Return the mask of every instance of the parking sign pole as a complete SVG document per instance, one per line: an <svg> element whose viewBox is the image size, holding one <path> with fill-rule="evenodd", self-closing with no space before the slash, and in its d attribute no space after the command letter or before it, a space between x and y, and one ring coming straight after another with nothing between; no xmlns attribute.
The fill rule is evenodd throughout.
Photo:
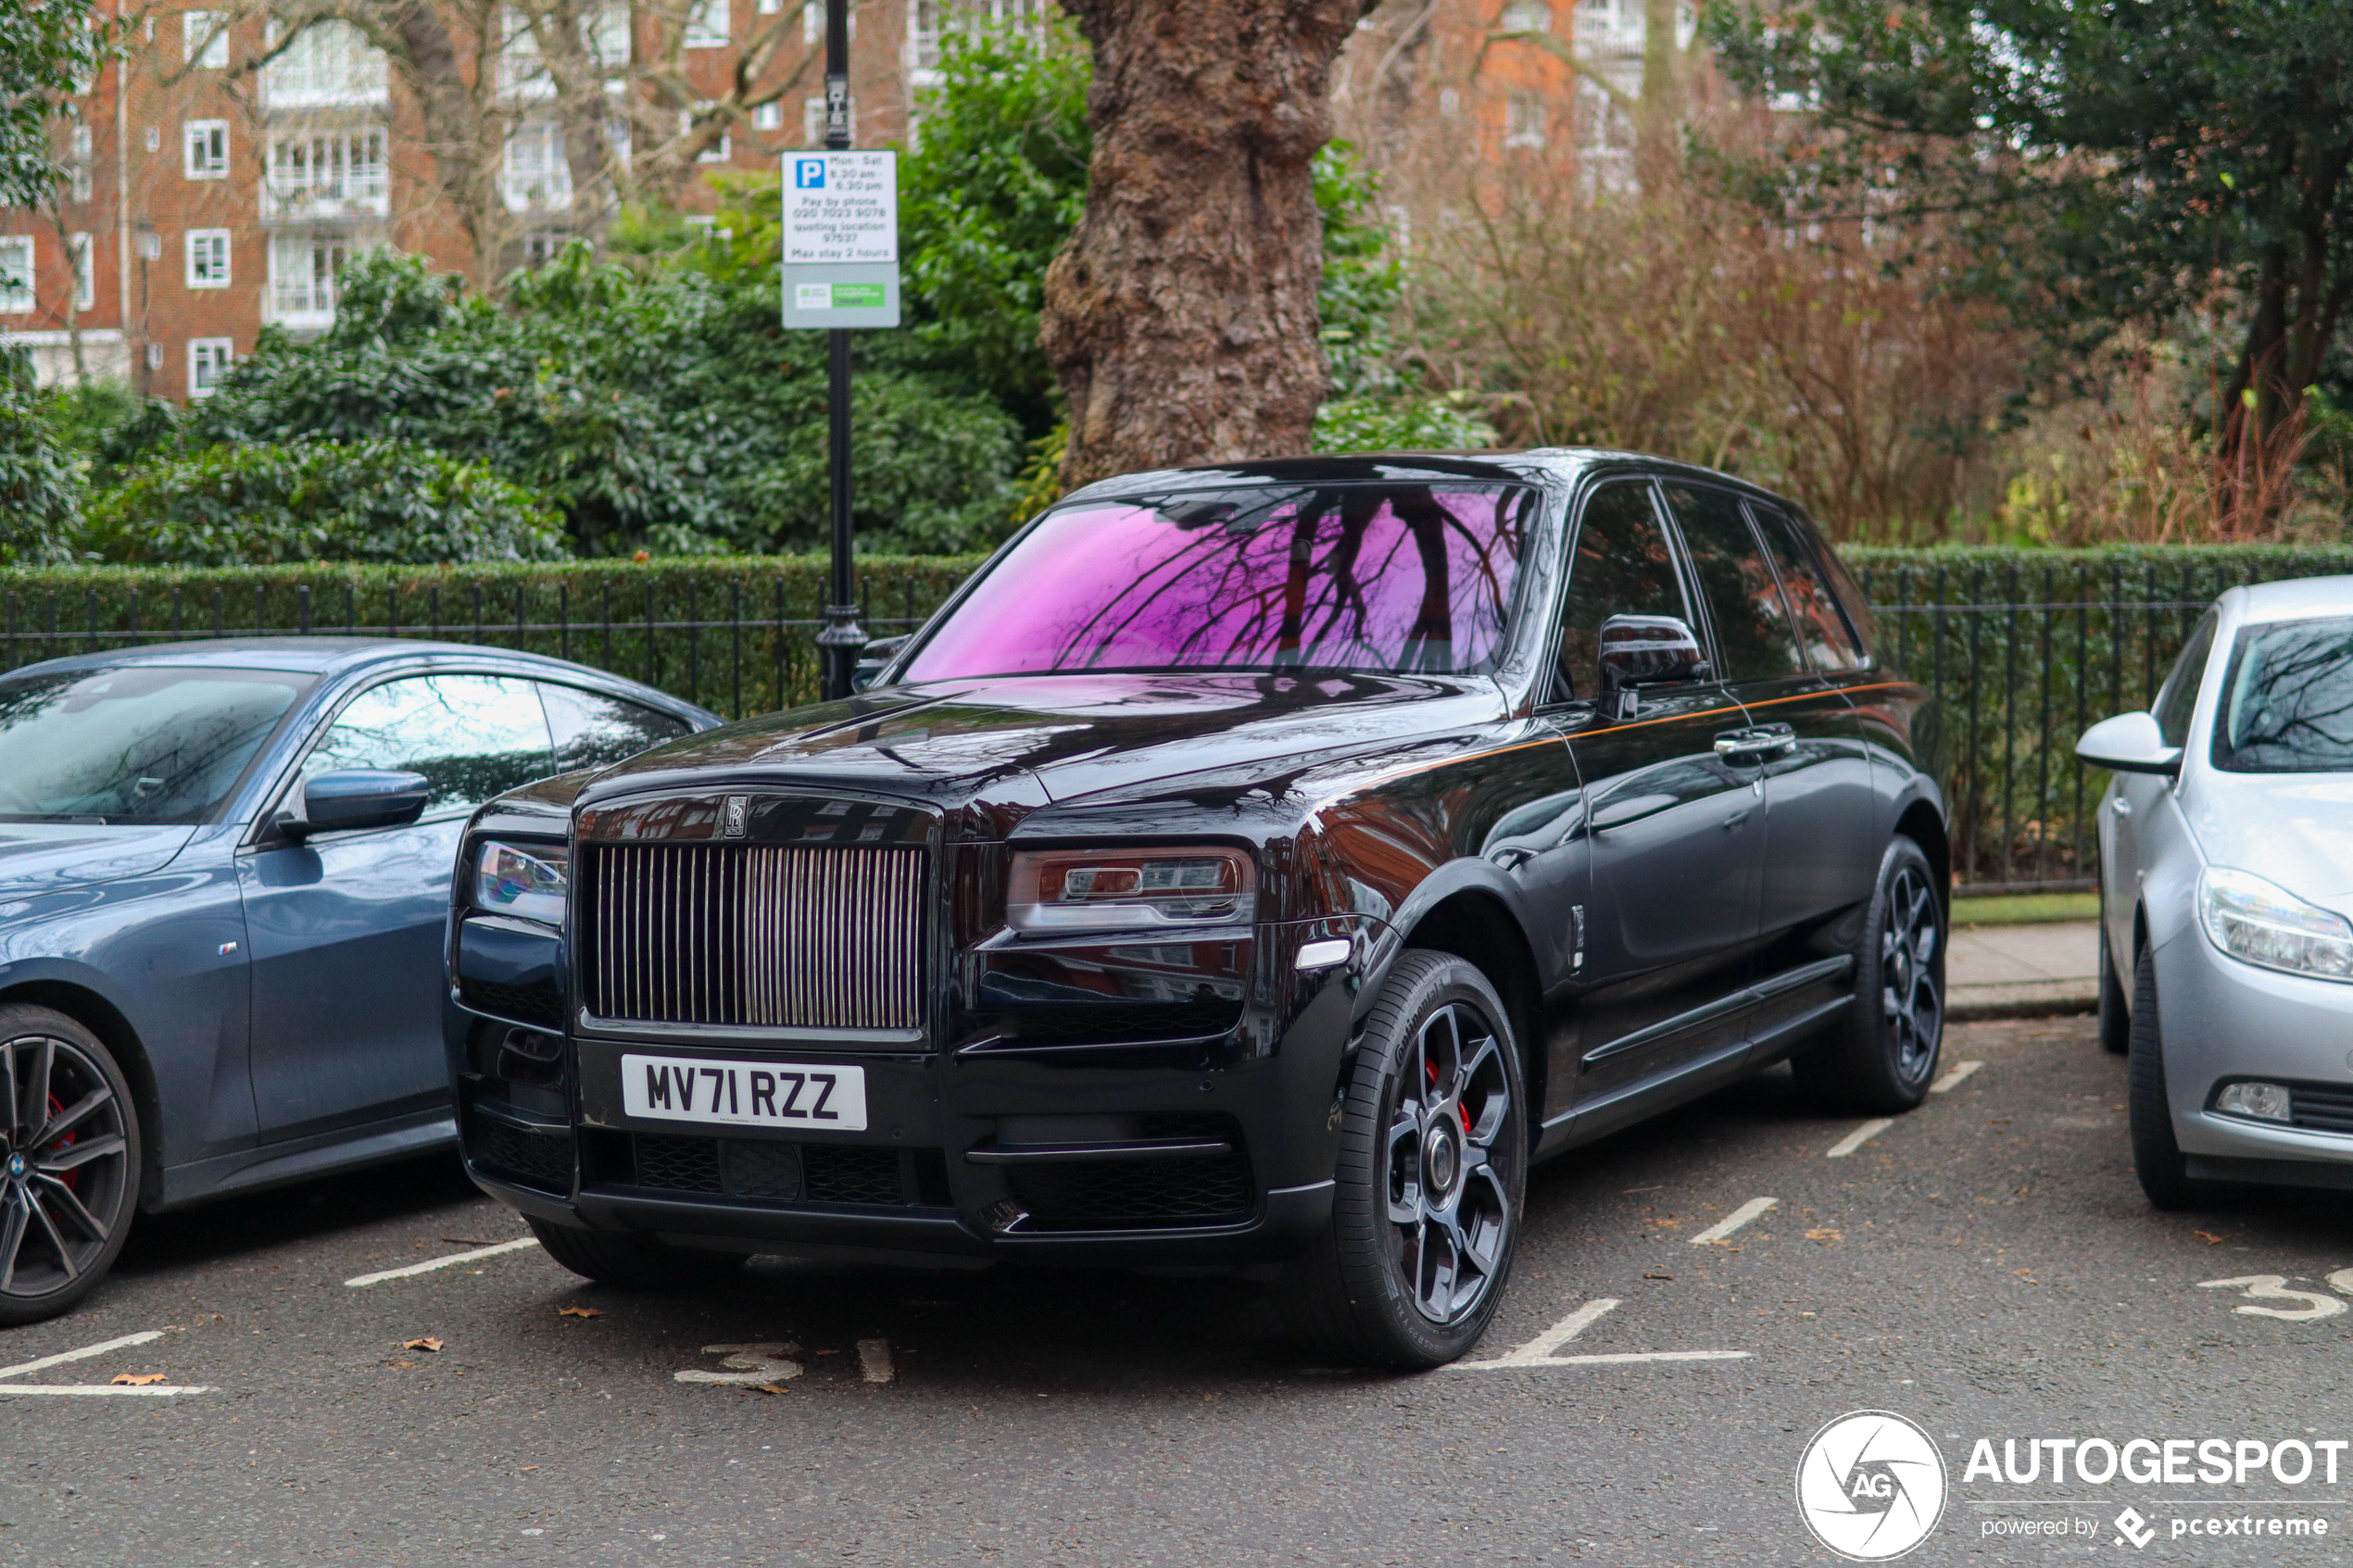
<svg viewBox="0 0 2353 1568"><path fill-rule="evenodd" d="M831 500L831 564L828 602L824 610L824 626L818 634L824 698L837 701L850 696L857 659L867 639L858 623L852 567L850 402L850 349L849 330L837 328L828 331L829 457ZM849 0L826 0L825 148L844 151L851 145L849 65Z"/></svg>

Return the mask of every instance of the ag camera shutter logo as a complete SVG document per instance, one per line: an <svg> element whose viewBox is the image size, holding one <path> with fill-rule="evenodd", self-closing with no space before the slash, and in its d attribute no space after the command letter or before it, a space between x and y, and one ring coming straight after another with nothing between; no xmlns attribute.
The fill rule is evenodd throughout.
<svg viewBox="0 0 2353 1568"><path fill-rule="evenodd" d="M1885 1411L1859 1411L1837 1418L1825 1424L1807 1444L1797 1470L1795 1488L1799 1512L1817 1539L1836 1554L1856 1562L1881 1562L1899 1557L1916 1548L1935 1530L1947 1499L1947 1474L1939 1450L1924 1430L1906 1418Z"/></svg>

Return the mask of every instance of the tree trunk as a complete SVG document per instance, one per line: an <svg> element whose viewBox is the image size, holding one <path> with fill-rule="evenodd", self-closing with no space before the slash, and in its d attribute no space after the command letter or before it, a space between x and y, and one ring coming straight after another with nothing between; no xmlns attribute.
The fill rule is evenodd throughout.
<svg viewBox="0 0 2353 1568"><path fill-rule="evenodd" d="M1312 190L1310 161L1331 133L1327 96L1330 66L1367 6L1359 0L1064 0L1092 47L1095 73L1088 107L1094 140L1085 218L1047 272L1040 342L1067 397L1072 426L1062 475L1067 486L1126 470L1306 452L1328 378L1318 334L1322 225Z"/></svg>

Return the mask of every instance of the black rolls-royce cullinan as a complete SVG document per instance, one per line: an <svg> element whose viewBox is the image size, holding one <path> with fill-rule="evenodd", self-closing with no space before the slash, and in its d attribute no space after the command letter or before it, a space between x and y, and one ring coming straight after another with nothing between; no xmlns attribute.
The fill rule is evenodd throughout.
<svg viewBox="0 0 2353 1568"><path fill-rule="evenodd" d="M1920 1101L1940 1046L1948 848L1922 690L1876 662L1863 598L1799 508L1723 475L1622 453L1294 459L1126 476L1085 487L1028 524L850 699L750 720L505 796L476 813L463 848L452 942L453 1057L468 1169L567 1266L595 1280L670 1283L765 1254L1253 1269L1271 1278L1293 1330L1317 1354L1416 1369L1461 1356L1489 1323L1511 1268L1529 1166L1788 1058L1809 1093L1851 1111L1900 1112Z"/></svg>

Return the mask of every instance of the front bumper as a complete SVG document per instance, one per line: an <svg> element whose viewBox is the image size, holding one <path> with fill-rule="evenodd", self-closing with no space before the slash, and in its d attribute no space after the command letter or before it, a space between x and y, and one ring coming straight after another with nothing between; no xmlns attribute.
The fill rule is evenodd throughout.
<svg viewBox="0 0 2353 1568"><path fill-rule="evenodd" d="M454 1051L466 1168L484 1190L533 1219L560 1225L653 1234L672 1242L749 1252L974 1263L1011 1261L1214 1267L1277 1261L1299 1253L1329 1222L1338 1142L1337 1100L1360 980L1354 964L1302 974L1290 968L1300 942L1337 934L1327 922L1258 927L1259 954L1240 1022L1218 1037L1100 1042L974 1036L950 1049L854 1052L679 1041L655 1047L666 1057L860 1066L865 1073L868 1127L858 1134L788 1134L632 1118L622 1106L620 1058L648 1043L535 1035L484 1013Z"/></svg>
<svg viewBox="0 0 2353 1568"><path fill-rule="evenodd" d="M2177 1140L2194 1177L2353 1187L2353 1134L2218 1113L2209 1109L2220 1086L2235 1079L2259 1079L2309 1086L2322 1096L2353 1095L2353 985L2279 972L2243 962L2220 952L2200 930L2191 925L2154 951L2164 1044L2167 1085ZM2298 1095L2299 1115L2308 1097Z"/></svg>

